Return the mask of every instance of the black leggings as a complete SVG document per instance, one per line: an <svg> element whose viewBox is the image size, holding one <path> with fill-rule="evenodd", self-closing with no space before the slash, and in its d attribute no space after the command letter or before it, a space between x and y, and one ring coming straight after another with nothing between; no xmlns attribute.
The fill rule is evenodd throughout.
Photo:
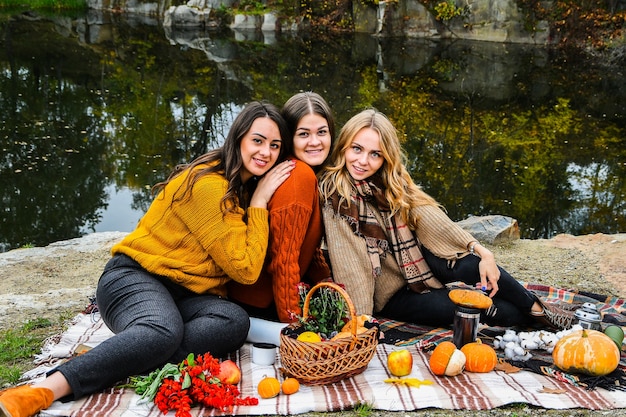
<svg viewBox="0 0 626 417"><path fill-rule="evenodd" d="M379 313L383 316L392 319L437 327L441 326L448 327L452 325L456 306L449 298L447 289L433 290L424 294L417 294L408 289L404 288L396 293ZM498 282L499 290L493 298L495 309L492 314L481 313L481 322L495 326L525 326L534 322L529 314L532 305L537 300L536 296L525 288L505 270L499 266L501 275ZM479 256L469 255L457 260L451 268L447 260L439 258L423 247L421 249L424 257L433 273L442 283L463 282L473 287L476 283L480 282L479 265L480 260Z"/></svg>
<svg viewBox="0 0 626 417"><path fill-rule="evenodd" d="M73 358L49 373L59 370L67 379L73 391L72 400L107 388L129 376L147 373L168 362L177 363L186 358L189 353L202 354L209 352L216 358L220 358L242 346L245 341L249 327L249 317L245 311L235 304L216 295L198 295L163 278L151 274L126 255L116 255L108 262L98 283L97 298L98 307L104 321L115 335L86 353Z"/></svg>

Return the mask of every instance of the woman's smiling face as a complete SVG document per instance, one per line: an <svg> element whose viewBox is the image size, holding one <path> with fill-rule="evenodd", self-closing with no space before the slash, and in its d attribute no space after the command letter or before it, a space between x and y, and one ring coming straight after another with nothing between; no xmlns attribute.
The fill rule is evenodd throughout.
<svg viewBox="0 0 626 417"><path fill-rule="evenodd" d="M345 152L346 167L351 176L356 180L364 180L375 174L381 167L385 160L380 145L380 136L376 130L369 128L363 128L356 134L351 143Z"/></svg>
<svg viewBox="0 0 626 417"><path fill-rule="evenodd" d="M327 120L323 117L315 113L311 113L306 115L299 121L293 138L294 156L313 167L321 165L326 159L330 151L331 143L331 137Z"/></svg>
<svg viewBox="0 0 626 417"><path fill-rule="evenodd" d="M267 172L276 162L279 156L282 143L279 129L276 123L268 117L260 117L253 122L250 129L241 140L240 149L242 161L241 178L244 183L254 176L261 176Z"/></svg>

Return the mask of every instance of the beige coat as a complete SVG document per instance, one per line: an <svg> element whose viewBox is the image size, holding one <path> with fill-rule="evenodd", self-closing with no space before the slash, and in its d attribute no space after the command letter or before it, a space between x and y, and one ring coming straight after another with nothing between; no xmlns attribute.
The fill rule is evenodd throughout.
<svg viewBox="0 0 626 417"><path fill-rule="evenodd" d="M382 261L382 273L378 278L373 275L371 262L368 256L365 239L355 235L347 221L336 214L330 205L326 205L322 210L326 236L326 244L328 249L334 281L344 285L354 304L357 314L372 314L381 310L395 293L407 284L394 257L390 252ZM414 209L419 213L419 221L416 233L418 240L435 255L453 261L468 254L468 243L477 240L455 223L440 209L434 206L422 206ZM379 210L373 210L377 217L381 220Z"/></svg>

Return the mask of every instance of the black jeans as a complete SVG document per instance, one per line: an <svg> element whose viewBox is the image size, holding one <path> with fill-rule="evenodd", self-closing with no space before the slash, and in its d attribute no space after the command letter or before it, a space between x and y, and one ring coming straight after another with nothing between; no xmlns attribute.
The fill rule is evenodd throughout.
<svg viewBox="0 0 626 417"><path fill-rule="evenodd" d="M146 373L168 362L177 363L186 358L189 353L202 354L209 352L216 358L220 358L242 346L245 341L250 324L248 315L241 307L216 295L199 295L175 284L165 278L150 274L130 258L124 255L116 255L107 264L97 286L97 301L99 310L105 323L116 334L91 350L68 361L49 373L60 371L67 379L72 389L74 399L107 388L129 376Z"/></svg>
<svg viewBox="0 0 626 417"><path fill-rule="evenodd" d="M456 306L449 298L447 289L435 290L422 294L413 293L409 288L403 288L393 296L380 313L382 316L392 319L437 327L448 327L452 325ZM491 325L508 327L517 325L524 326L534 322L529 314L532 305L537 300L536 296L525 288L505 270L499 266L501 275L498 282L499 290L493 298L495 309L492 314L487 315L483 310L481 317L481 322ZM472 286L480 281L479 267L480 257L472 255L468 255L456 261L452 267L447 260L439 258L422 246L422 253L433 273L443 284L460 281Z"/></svg>

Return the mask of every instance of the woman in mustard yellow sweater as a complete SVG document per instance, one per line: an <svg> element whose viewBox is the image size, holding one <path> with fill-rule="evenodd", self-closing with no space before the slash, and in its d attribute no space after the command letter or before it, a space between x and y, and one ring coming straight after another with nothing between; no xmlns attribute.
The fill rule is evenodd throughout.
<svg viewBox="0 0 626 417"><path fill-rule="evenodd" d="M179 363L190 353L210 353L217 358L237 349L244 343L249 327L249 316L239 306L225 299L225 283L231 280L246 284L254 283L260 274L268 245L268 217L267 204L277 187L288 178L294 165L293 161L285 161L269 171L290 148L285 141L290 139L286 125L277 108L268 103L254 102L245 107L233 123L223 147L209 152L187 165L176 168L167 180L154 186L159 193L135 230L112 249L112 258L106 266L98 284L97 303L103 319L115 335L86 353L64 363L49 373L42 382L10 389L0 393L0 417L28 417L47 407L55 400L74 399L103 389L131 375L146 373L168 362Z"/></svg>

